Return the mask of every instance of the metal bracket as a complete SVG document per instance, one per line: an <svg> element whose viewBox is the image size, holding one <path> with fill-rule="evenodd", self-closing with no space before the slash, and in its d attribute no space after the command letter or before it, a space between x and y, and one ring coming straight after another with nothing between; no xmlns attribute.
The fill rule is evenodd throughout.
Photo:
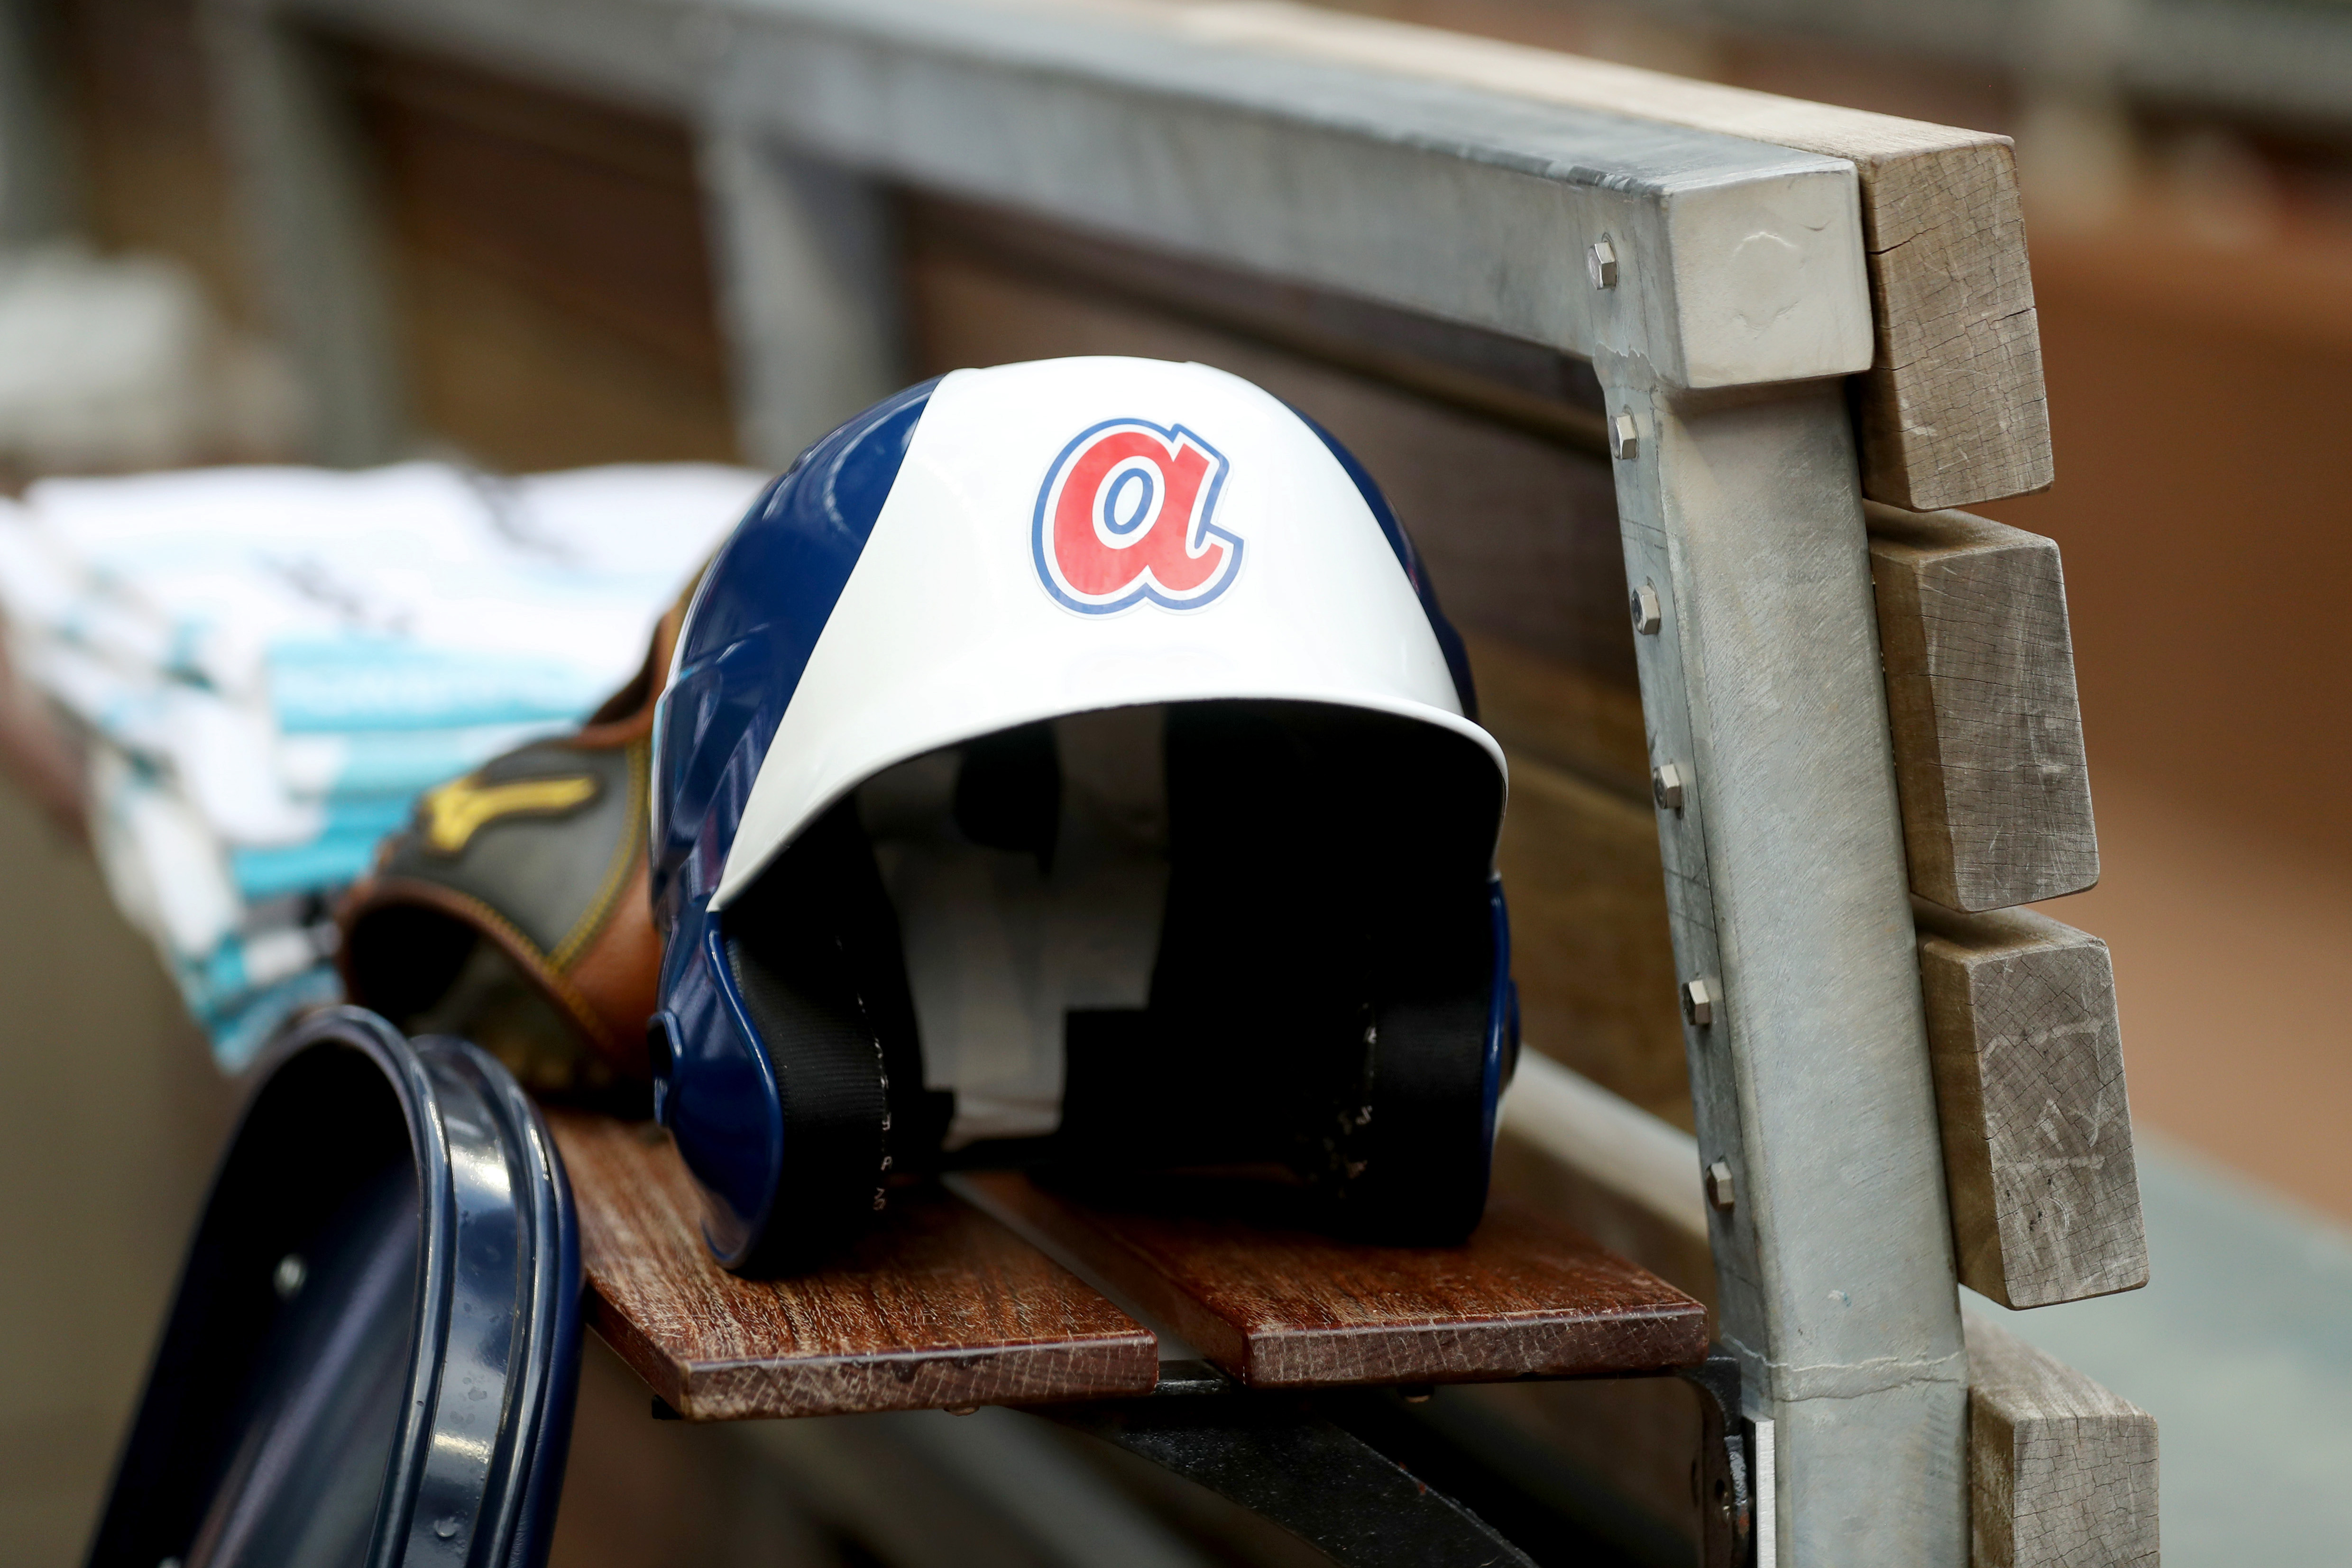
<svg viewBox="0 0 2352 1568"><path fill-rule="evenodd" d="M1754 1445L1742 1408L1741 1378L1738 1359L1719 1348L1712 1348L1706 1361L1678 1372L1698 1392L1702 1415L1702 1447L1693 1464L1693 1488L1701 1522L1702 1562L1708 1568L1745 1568L1753 1559L1757 1479L1754 1472Z"/></svg>
<svg viewBox="0 0 2352 1568"><path fill-rule="evenodd" d="M1335 1406L1378 1391L1337 1389L1324 1396L1247 1391L1204 1362L1166 1363L1155 1393L1143 1398L1026 1408L1034 1414L1136 1454L1255 1512L1313 1544L1347 1568L1403 1568L1433 1563L1528 1566L1535 1561L1471 1509L1412 1472L1377 1439L1379 1424L1352 1419ZM1748 1568L1753 1563L1756 1479L1750 1427L1743 1416L1738 1358L1717 1347L1702 1364L1675 1371L1698 1392L1702 1415L1702 1447L1693 1464L1693 1486L1701 1518L1702 1568Z"/></svg>
<svg viewBox="0 0 2352 1568"><path fill-rule="evenodd" d="M1465 1507L1423 1481L1361 1437L1321 1414L1307 1396L1245 1392L1202 1364L1177 1363L1164 1369L1160 1389L1145 1398L1032 1408L1032 1412L1142 1457L1250 1510L1312 1544L1348 1568L1416 1568L1435 1563L1535 1568L1534 1561Z"/></svg>

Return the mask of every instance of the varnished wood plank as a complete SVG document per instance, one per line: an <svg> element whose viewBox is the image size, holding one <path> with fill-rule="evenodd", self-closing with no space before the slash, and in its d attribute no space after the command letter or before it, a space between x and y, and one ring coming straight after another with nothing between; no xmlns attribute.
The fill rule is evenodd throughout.
<svg viewBox="0 0 2352 1568"><path fill-rule="evenodd" d="M690 1419L723 1419L1067 1400L1147 1393L1157 1380L1157 1345L1150 1333L1000 1224L933 1187L895 1192L889 1213L847 1256L811 1274L776 1281L746 1281L719 1267L699 1237L698 1201L673 1149L646 1126L574 1112L549 1114L576 1199L593 1326L665 1400Z"/></svg>
<svg viewBox="0 0 2352 1568"><path fill-rule="evenodd" d="M1960 1280L1969 1287L2011 1309L2035 1307L2137 1288L2147 1282L2148 1268L2111 963L2104 942L2030 910L1968 916L1919 904L1921 972Z"/></svg>
<svg viewBox="0 0 2352 1568"><path fill-rule="evenodd" d="M2060 559L2054 541L1954 511L1923 515L1873 505L1868 517L1883 657L1913 891L1940 904L1969 912L2003 908L2084 890L2097 881L2099 865Z"/></svg>
<svg viewBox="0 0 2352 1568"><path fill-rule="evenodd" d="M2158 1430L2153 1416L1983 1319L1971 1315L1965 1322L1970 1365L1969 1437L1973 1568L2154 1568L2159 1560Z"/></svg>
<svg viewBox="0 0 2352 1568"><path fill-rule="evenodd" d="M1549 1217L1499 1200L1466 1244L1449 1248L1379 1248L1339 1239L1302 1225L1275 1187L1185 1181L1133 1188L1114 1206L1075 1202L1012 1172L966 1176L977 1195L1051 1237L1147 1312L1162 1319L1227 1371L1255 1387L1472 1381L1660 1370L1701 1360L1708 1339L1703 1306Z"/></svg>

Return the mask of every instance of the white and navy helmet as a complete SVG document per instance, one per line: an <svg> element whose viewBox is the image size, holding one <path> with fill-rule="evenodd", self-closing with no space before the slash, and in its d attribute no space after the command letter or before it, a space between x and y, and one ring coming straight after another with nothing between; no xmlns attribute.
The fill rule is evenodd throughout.
<svg viewBox="0 0 2352 1568"><path fill-rule="evenodd" d="M766 1270L811 1261L882 1206L887 1176L948 1161L1038 1160L1136 1168L1284 1158L1310 1176L1353 1229L1394 1241L1459 1239L1483 1210L1496 1102L1517 1045L1507 925L1492 859L1507 789L1501 750L1477 723L1466 662L1404 534L1364 469L1311 421L1245 381L1197 364L1093 357L958 371L895 395L828 434L761 497L709 568L687 619L656 727L652 891L667 948L652 1040L658 1113L706 1195L708 1239L729 1267Z"/></svg>

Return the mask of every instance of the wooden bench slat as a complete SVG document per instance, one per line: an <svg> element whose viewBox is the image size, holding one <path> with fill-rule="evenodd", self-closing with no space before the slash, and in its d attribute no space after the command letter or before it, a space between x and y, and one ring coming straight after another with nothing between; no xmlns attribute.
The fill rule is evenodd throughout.
<svg viewBox="0 0 2352 1568"><path fill-rule="evenodd" d="M1962 513L1914 514L1874 505L1867 508L1881 644L1912 889L1946 907L1977 913L2081 892L2097 881L2099 863L2058 546L2049 539Z"/></svg>
<svg viewBox="0 0 2352 1568"><path fill-rule="evenodd" d="M1070 1400L1147 1394L1158 1380L1155 1338L1091 1289L992 1219L934 1187L895 1192L886 1218L844 1259L812 1274L777 1281L746 1281L721 1269L700 1239L698 1199L671 1146L645 1125L560 1110L548 1114L576 1199L593 1326L668 1404L690 1419L726 1419Z"/></svg>
<svg viewBox="0 0 2352 1568"><path fill-rule="evenodd" d="M2153 1416L1978 1315L1964 1319L1970 1364L1969 1434L1972 1563L1979 1568L2153 1568L2159 1561L2158 1427Z"/></svg>
<svg viewBox="0 0 2352 1568"><path fill-rule="evenodd" d="M2031 910L1962 916L1922 902L1916 907L1922 980L1959 1275L1969 1287L2015 1310L2136 1289L2147 1281L2148 1267L2110 956L2101 940Z"/></svg>
<svg viewBox="0 0 2352 1568"><path fill-rule="evenodd" d="M960 1178L979 1201L1017 1217L1063 1247L1142 1310L1164 1321L1223 1368L1253 1387L1486 1381L1523 1376L1653 1372L1702 1360L1708 1342L1705 1309L1694 1300L1559 1222L1503 1199L1465 1245L1449 1248L1389 1248L1353 1243L1282 1221L1277 1199L1264 1191L1191 1182L1141 1189L1118 1207L1073 1201L1015 1173L992 1172Z"/></svg>

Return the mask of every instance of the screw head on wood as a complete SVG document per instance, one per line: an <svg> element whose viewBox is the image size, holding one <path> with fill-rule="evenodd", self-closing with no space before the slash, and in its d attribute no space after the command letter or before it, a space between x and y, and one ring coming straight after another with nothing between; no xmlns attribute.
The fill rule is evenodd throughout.
<svg viewBox="0 0 2352 1568"><path fill-rule="evenodd" d="M1662 624L1662 607L1659 596L1652 584L1646 581L1630 594L1630 609L1633 628L1637 633L1644 635L1656 634Z"/></svg>
<svg viewBox="0 0 2352 1568"><path fill-rule="evenodd" d="M1617 256L1611 240L1605 237L1591 246L1588 253L1588 269L1593 287L1597 289L1609 289L1616 287L1618 269Z"/></svg>
<svg viewBox="0 0 2352 1568"><path fill-rule="evenodd" d="M1686 1020L1695 1027L1706 1028L1712 1024L1716 999L1712 984L1705 978L1695 978L1685 983L1681 989L1681 1006Z"/></svg>
<svg viewBox="0 0 2352 1568"><path fill-rule="evenodd" d="M1685 798L1684 779L1677 766L1672 762L1660 765L1653 773L1654 798L1659 809L1679 812L1683 809Z"/></svg>
<svg viewBox="0 0 2352 1568"><path fill-rule="evenodd" d="M1612 456L1619 460L1631 460L1636 455L1638 448L1637 428L1631 413L1620 413L1612 419L1609 428L1610 447Z"/></svg>
<svg viewBox="0 0 2352 1568"><path fill-rule="evenodd" d="M1720 1212L1728 1213L1734 1208L1736 1201L1735 1177L1727 1161L1717 1160L1709 1165L1705 1173L1706 1195L1709 1205Z"/></svg>

